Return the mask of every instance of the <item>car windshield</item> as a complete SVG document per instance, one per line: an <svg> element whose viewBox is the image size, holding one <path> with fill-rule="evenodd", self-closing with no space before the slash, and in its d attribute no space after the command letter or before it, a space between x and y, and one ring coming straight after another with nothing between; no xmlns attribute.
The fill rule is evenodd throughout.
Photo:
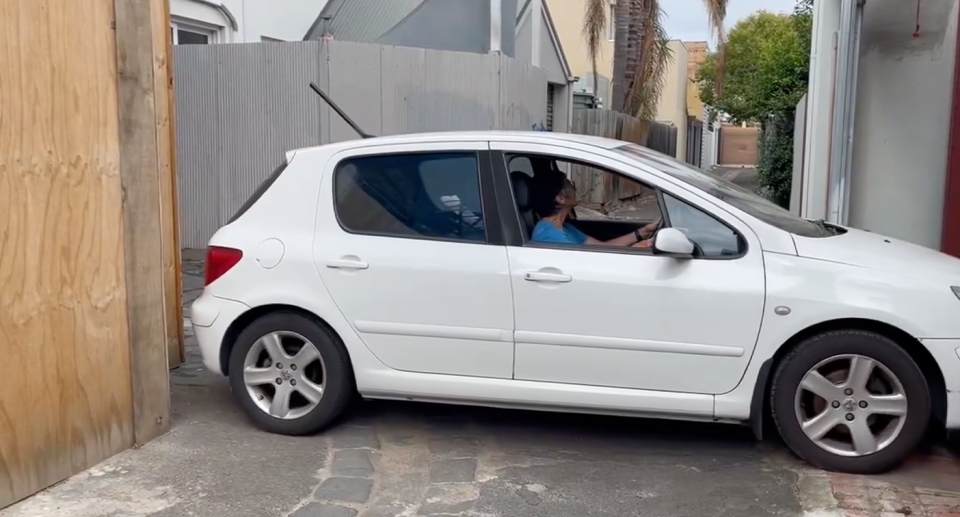
<svg viewBox="0 0 960 517"><path fill-rule="evenodd" d="M618 153L644 162L673 177L697 188L768 224L797 235L809 237L823 237L835 235L837 231L820 221L811 221L797 216L759 195L710 173L678 161L666 155L635 144L628 144L613 149Z"/></svg>

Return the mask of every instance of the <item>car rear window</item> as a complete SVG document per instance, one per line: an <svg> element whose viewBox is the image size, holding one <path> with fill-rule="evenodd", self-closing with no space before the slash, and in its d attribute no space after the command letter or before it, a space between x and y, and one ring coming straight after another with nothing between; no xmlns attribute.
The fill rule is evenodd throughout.
<svg viewBox="0 0 960 517"><path fill-rule="evenodd" d="M346 160L339 165L335 174L335 190L336 212L341 226L349 232L382 236L451 240L482 243L487 241L482 209L479 179L479 162L475 152L445 152L366 156Z"/></svg>
<svg viewBox="0 0 960 517"><path fill-rule="evenodd" d="M227 224L232 223L245 213L251 206L256 203L259 199L279 177L288 165L285 159L274 170L257 188L253 193L243 204L235 214L228 220Z"/></svg>

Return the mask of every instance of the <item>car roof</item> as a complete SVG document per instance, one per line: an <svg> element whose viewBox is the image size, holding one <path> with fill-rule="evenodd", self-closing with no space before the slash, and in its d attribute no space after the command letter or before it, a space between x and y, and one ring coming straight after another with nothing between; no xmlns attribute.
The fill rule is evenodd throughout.
<svg viewBox="0 0 960 517"><path fill-rule="evenodd" d="M511 131L488 130L484 131L458 131L402 134L398 135L382 136L365 139L359 139L291 150L287 157L297 152L322 148L326 150L341 150L388 144L404 144L430 142L437 143L455 141L480 141L497 140L533 142L541 141L545 143L575 143L609 149L624 145L628 142L601 137L568 133L562 133L531 131Z"/></svg>

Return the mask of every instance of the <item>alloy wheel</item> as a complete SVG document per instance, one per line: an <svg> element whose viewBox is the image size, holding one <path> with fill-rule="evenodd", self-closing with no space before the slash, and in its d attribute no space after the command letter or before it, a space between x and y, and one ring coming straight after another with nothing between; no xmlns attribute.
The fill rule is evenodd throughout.
<svg viewBox="0 0 960 517"><path fill-rule="evenodd" d="M819 447L835 455L847 457L859 457L876 453L893 443L900 434L907 420L908 402L902 383L892 371L879 361L862 355L846 354L830 357L818 363L805 374L796 391L795 400L796 417L804 434Z"/></svg>
<svg viewBox="0 0 960 517"><path fill-rule="evenodd" d="M243 371L243 381L248 394L259 409L276 419L289 420L300 418L309 413L320 403L325 391L327 375L325 363L317 347L298 333L283 331L275 331L260 337L250 348L245 357Z"/></svg>

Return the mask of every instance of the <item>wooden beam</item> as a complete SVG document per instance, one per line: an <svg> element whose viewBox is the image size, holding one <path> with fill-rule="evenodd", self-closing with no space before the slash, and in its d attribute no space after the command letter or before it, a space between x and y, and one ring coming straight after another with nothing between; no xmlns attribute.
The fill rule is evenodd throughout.
<svg viewBox="0 0 960 517"><path fill-rule="evenodd" d="M948 148L941 244L941 250L946 253L960 258L960 37L958 37L955 48L955 65L952 94L951 117L948 138Z"/></svg>
<svg viewBox="0 0 960 517"><path fill-rule="evenodd" d="M155 97L158 151L160 170L161 202L163 231L165 302L166 309L168 366L172 368L179 366L185 359L183 324L182 289L176 169L173 84L172 79L172 38L170 30L154 30L153 35L156 53L154 64ZM152 18L155 27L171 27L168 0L152 1Z"/></svg>
<svg viewBox="0 0 960 517"><path fill-rule="evenodd" d="M119 109L120 174L123 191L123 214L133 405L134 443L142 444L165 432L169 427L170 401L169 393L168 336L164 254L165 228L172 223L170 208L162 206L164 183L170 181L169 132L161 121L168 118L168 113L158 113L158 106L170 106L157 96L168 97L167 87L158 88L158 62L166 63L168 47L158 45L160 31L169 32L169 27L163 27L165 0L115 0L116 52L118 79Z"/></svg>
<svg viewBox="0 0 960 517"><path fill-rule="evenodd" d="M169 112L170 116L169 131L171 170L171 175L169 183L171 187L171 204L173 215L173 239L175 294L175 304L177 309L176 326L180 363L186 361L183 300L182 252L179 201L179 191L176 146L176 117L174 88L173 65L172 59L167 61L167 87L169 98ZM164 31L168 56L172 58L172 49L173 40L171 31ZM164 27L171 27L169 4L164 11Z"/></svg>

